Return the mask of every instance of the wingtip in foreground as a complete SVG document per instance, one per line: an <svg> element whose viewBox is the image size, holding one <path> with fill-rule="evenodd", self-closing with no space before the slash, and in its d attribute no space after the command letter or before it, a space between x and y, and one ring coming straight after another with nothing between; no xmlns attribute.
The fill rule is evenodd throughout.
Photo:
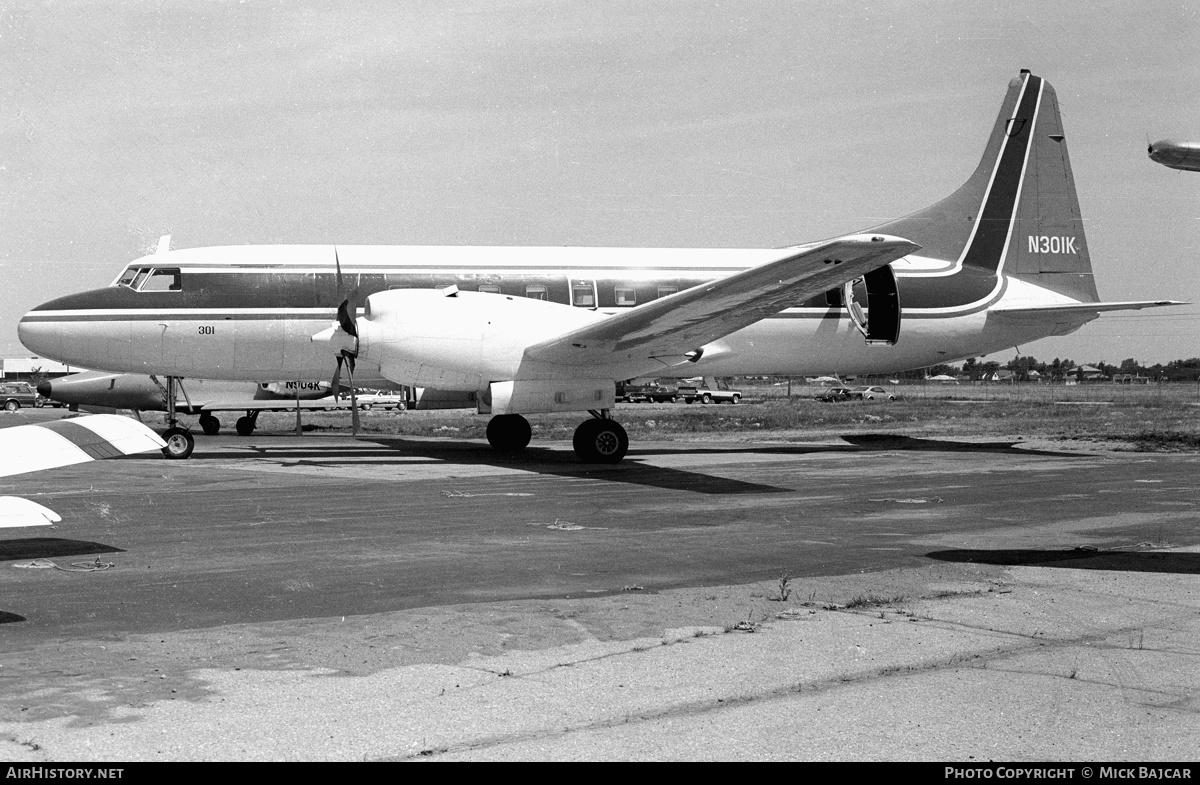
<svg viewBox="0 0 1200 785"><path fill-rule="evenodd" d="M105 414L88 416L0 429L0 477L10 476L96 460L158 450L165 446L165 442L148 427L128 417Z"/></svg>

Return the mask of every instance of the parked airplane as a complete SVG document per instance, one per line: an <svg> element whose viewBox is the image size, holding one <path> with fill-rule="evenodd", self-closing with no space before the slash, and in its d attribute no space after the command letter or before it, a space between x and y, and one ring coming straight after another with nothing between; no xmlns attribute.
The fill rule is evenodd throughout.
<svg viewBox="0 0 1200 785"><path fill-rule="evenodd" d="M129 417L101 414L0 429L0 478L101 459L157 450L165 447L165 442L147 427ZM0 528L50 525L60 520L58 515L44 506L19 497L0 496Z"/></svg>
<svg viewBox="0 0 1200 785"><path fill-rule="evenodd" d="M1180 170L1193 171L1200 171L1200 143L1169 140L1161 140L1148 144L1148 155L1151 160L1168 167Z"/></svg>
<svg viewBox="0 0 1200 785"><path fill-rule="evenodd" d="M1103 302L1098 299L1054 89L1041 78L1024 71L1011 81L980 163L961 188L924 210L856 234L777 250L377 246L243 246L171 250L165 236L156 253L130 263L110 287L58 298L26 313L18 327L22 342L41 356L114 371L165 376L169 390L182 377L237 379L308 378L347 370L476 400L479 413L490 413L487 438L497 450L523 450L532 432L523 414L562 411L591 412L575 433L574 450L586 462L619 462L629 445L625 430L611 419L616 380L640 377L820 374L834 368L849 374L882 373L979 356L1051 335L1066 335L1104 312L1164 305L1171 301ZM169 409L168 442L190 440Z"/></svg>
<svg viewBox="0 0 1200 785"><path fill-rule="evenodd" d="M177 384L176 411L199 416L199 425L206 435L216 435L220 429L220 422L213 412L240 411L246 413L236 421L236 430L239 435L250 435L256 427L258 414L265 410L276 411L349 407L349 402L332 401L333 389L328 381L298 381L253 383L198 379L189 379L186 384ZM88 371L41 382L36 391L45 398L75 406L139 411L167 411L167 386L153 376L95 371Z"/></svg>

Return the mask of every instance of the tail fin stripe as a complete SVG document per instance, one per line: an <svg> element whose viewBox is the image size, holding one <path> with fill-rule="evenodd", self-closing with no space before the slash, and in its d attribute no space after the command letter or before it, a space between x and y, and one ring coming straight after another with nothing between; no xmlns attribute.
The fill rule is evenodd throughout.
<svg viewBox="0 0 1200 785"><path fill-rule="evenodd" d="M1029 146L1035 125L1038 100L1040 96L1041 78L1030 75L1013 118L1008 125L1009 129L992 182L977 220L976 232L964 255L963 265L995 273L998 269L1007 245L1021 189Z"/></svg>

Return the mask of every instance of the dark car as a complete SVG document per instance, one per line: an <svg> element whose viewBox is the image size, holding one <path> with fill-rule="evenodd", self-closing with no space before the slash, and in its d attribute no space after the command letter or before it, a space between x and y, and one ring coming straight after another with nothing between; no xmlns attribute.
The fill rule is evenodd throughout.
<svg viewBox="0 0 1200 785"><path fill-rule="evenodd" d="M633 380L617 384L616 400L624 402L675 402L677 397L676 388L659 385L656 381Z"/></svg>
<svg viewBox="0 0 1200 785"><path fill-rule="evenodd" d="M27 383L21 382L11 383L0 384L0 401L5 411L17 411L23 406L33 407L39 405L37 392Z"/></svg>
<svg viewBox="0 0 1200 785"><path fill-rule="evenodd" d="M815 400L828 402L847 401L853 397L853 391L846 387L831 387L814 396Z"/></svg>

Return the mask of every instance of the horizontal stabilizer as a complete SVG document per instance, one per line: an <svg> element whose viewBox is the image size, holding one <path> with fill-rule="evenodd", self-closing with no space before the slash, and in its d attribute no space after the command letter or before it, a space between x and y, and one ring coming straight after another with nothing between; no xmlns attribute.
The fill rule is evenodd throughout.
<svg viewBox="0 0 1200 785"><path fill-rule="evenodd" d="M1126 310L1138 310L1149 308L1182 305L1188 305L1187 301L1159 300L1157 301L1131 301L1053 304L1026 306L1010 306L998 305L989 309L989 313L1016 316L1027 315L1031 316L1052 315L1083 315Z"/></svg>

